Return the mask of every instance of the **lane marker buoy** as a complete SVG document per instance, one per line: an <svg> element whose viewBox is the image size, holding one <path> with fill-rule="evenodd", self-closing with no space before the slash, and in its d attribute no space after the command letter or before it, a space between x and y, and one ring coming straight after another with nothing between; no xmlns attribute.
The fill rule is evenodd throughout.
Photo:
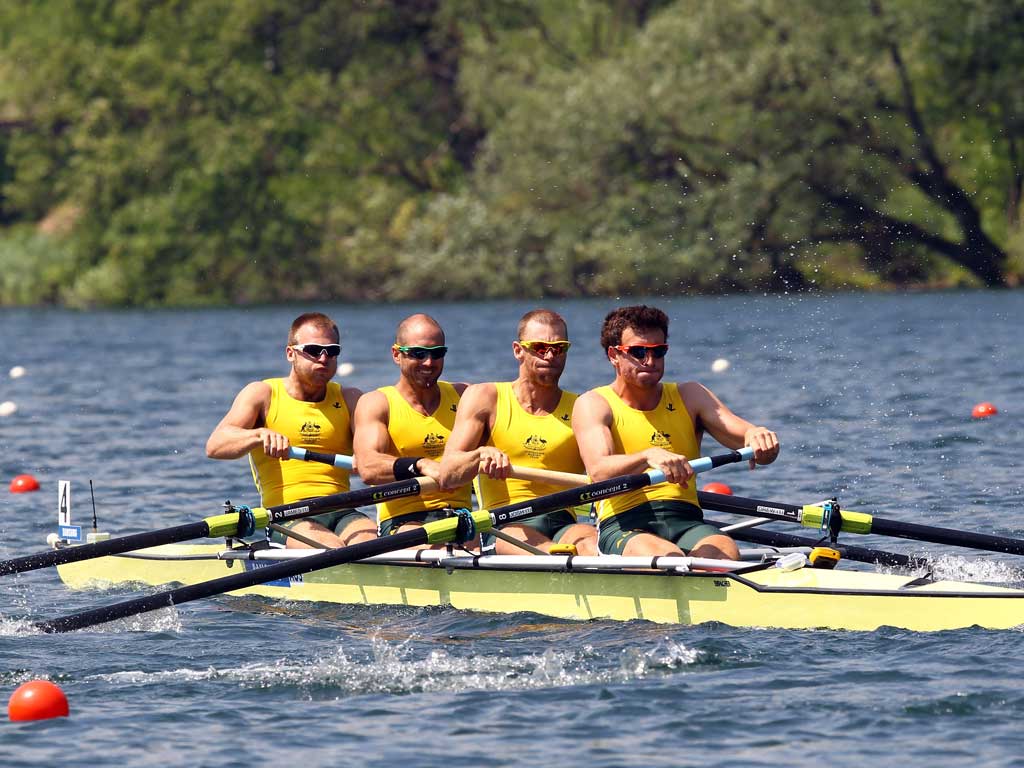
<svg viewBox="0 0 1024 768"><path fill-rule="evenodd" d="M67 699L60 687L46 680L34 680L25 683L18 687L9 699L8 712L10 721L29 721L47 719L58 717L67 717L69 713L69 707Z"/></svg>
<svg viewBox="0 0 1024 768"><path fill-rule="evenodd" d="M11 368L9 372L10 378L15 379L19 378L25 375L26 371L24 367L18 365Z"/></svg>
<svg viewBox="0 0 1024 768"><path fill-rule="evenodd" d="M12 401L5 401L0 404L0 417L7 416L11 415L17 411L17 405Z"/></svg>
<svg viewBox="0 0 1024 768"><path fill-rule="evenodd" d="M29 474L21 474L13 478L10 484L10 492L15 493L19 493L35 491L39 490L39 484L36 478Z"/></svg>
<svg viewBox="0 0 1024 768"><path fill-rule="evenodd" d="M972 411L972 417L976 419L988 418L998 413L998 410L995 405L990 402L982 402L975 405Z"/></svg>
<svg viewBox="0 0 1024 768"><path fill-rule="evenodd" d="M724 358L719 358L714 360L711 366L712 372L719 373L723 372L729 369L730 365L730 361Z"/></svg>
<svg viewBox="0 0 1024 768"><path fill-rule="evenodd" d="M702 490L709 493L713 493L725 495L733 495L732 489L727 484L720 482L709 482L703 486Z"/></svg>

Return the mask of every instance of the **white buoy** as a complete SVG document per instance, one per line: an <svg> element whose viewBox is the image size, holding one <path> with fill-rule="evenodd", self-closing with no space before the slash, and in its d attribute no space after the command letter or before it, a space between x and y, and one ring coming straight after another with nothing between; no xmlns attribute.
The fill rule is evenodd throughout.
<svg viewBox="0 0 1024 768"><path fill-rule="evenodd" d="M348 362L343 362L338 365L337 375L342 376L348 376L354 371L354 367L352 363Z"/></svg>
<svg viewBox="0 0 1024 768"><path fill-rule="evenodd" d="M711 367L711 370L716 373L720 373L726 371L730 367L730 363L727 359L719 358L714 360Z"/></svg>
<svg viewBox="0 0 1024 768"><path fill-rule="evenodd" d="M10 401L5 401L0 404L0 417L5 417L11 415L17 411L17 406L14 402Z"/></svg>
<svg viewBox="0 0 1024 768"><path fill-rule="evenodd" d="M25 375L26 371L25 368L19 365L11 368L9 374L10 378L15 379L19 378Z"/></svg>

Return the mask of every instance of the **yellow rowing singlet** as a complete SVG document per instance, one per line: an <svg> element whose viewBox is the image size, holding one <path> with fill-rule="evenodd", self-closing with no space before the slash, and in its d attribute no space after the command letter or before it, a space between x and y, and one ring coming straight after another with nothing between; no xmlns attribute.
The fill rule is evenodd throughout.
<svg viewBox="0 0 1024 768"><path fill-rule="evenodd" d="M627 454L639 452L652 447L660 447L691 459L699 457L699 446L692 420L684 404L676 383L662 384L662 397L654 410L644 411L630 407L608 386L597 388L596 392L606 399L612 410L611 432L616 453ZM696 480L692 479L686 489L674 483L662 483L602 500L598 505L598 519L602 521L645 502L660 500L675 500L684 501L699 507Z"/></svg>
<svg viewBox="0 0 1024 768"><path fill-rule="evenodd" d="M388 431L400 457L425 457L439 461L454 424L459 396L452 384L439 380L441 399L436 411L429 416L424 416L412 408L394 386L379 388L387 399L389 407ZM378 523L408 513L447 508L470 508L470 487L466 486L454 491L430 493L398 499L377 504Z"/></svg>
<svg viewBox="0 0 1024 768"><path fill-rule="evenodd" d="M583 474L584 470L571 424L571 413L578 395L564 391L554 412L543 416L527 413L519 403L510 382L495 383L497 394L495 422L486 445L495 447L507 454L512 465ZM478 479L481 504L486 508L493 508L564 490L565 486L515 479L495 480L481 474Z"/></svg>
<svg viewBox="0 0 1024 768"><path fill-rule="evenodd" d="M282 377L264 380L271 388L270 403L266 419L266 427L286 436L294 447L323 452L352 455L352 435L350 414L339 384L333 381L328 383L325 398L319 402L298 401L287 394ZM349 491L349 471L317 462L293 460L281 460L267 456L259 446L250 451L249 458L254 479L264 507L269 507L300 500Z"/></svg>

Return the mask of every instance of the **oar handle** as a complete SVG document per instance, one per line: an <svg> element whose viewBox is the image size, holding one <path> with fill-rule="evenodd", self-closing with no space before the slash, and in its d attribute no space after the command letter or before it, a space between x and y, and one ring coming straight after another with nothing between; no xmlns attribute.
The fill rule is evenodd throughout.
<svg viewBox="0 0 1024 768"><path fill-rule="evenodd" d="M726 464L735 463L746 460L752 460L754 457L754 450L749 447L744 447L724 454L694 459L689 462L694 472L697 474L722 466Z"/></svg>
<svg viewBox="0 0 1024 768"><path fill-rule="evenodd" d="M289 458L305 461L310 461L317 462L345 469L352 470L354 465L352 457L347 455L317 452L306 449L294 447L290 447L289 452Z"/></svg>
<svg viewBox="0 0 1024 768"><path fill-rule="evenodd" d="M539 468L516 466L512 466L511 476L518 479L575 487L587 484L591 481L587 475L549 470ZM728 464L753 459L754 453L752 448L747 447L714 456L697 458L690 461L690 465L697 474Z"/></svg>
<svg viewBox="0 0 1024 768"><path fill-rule="evenodd" d="M539 482L568 487L574 487L587 484L591 481L586 475L531 467L525 467L513 465L511 469L511 477L518 479L533 482Z"/></svg>

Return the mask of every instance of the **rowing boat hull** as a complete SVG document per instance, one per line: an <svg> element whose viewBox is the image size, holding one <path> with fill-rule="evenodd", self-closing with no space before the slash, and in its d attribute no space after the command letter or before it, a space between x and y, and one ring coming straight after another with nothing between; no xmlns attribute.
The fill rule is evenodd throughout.
<svg viewBox="0 0 1024 768"><path fill-rule="evenodd" d="M502 613L529 612L566 619L642 620L672 624L718 622L732 626L801 629L821 628L868 631L887 626L925 632L974 626L1002 629L1024 624L1024 591L987 585L946 581L917 583L911 577L864 572L805 568L789 571L773 568L746 573L675 573L456 568L409 563L391 564L354 563L234 592L282 600L371 605L450 606L458 609ZM59 566L60 577L68 586L79 589L129 584L195 584L260 566L261 562L215 559L218 545L170 545L143 551L160 559L115 556Z"/></svg>

